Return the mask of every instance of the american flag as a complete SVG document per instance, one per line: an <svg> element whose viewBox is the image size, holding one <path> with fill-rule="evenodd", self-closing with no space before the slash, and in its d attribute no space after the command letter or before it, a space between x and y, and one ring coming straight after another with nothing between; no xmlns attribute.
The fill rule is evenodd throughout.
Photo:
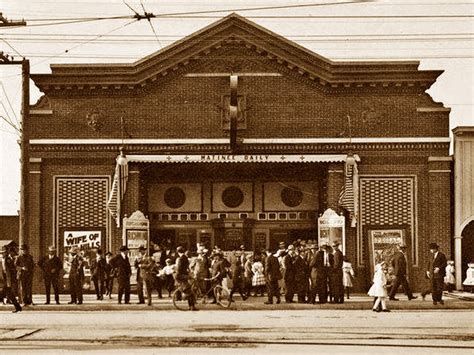
<svg viewBox="0 0 474 355"><path fill-rule="evenodd" d="M354 227L356 226L358 210L358 172L357 165L354 160L354 164L345 164L345 173L344 184L340 192L338 204L349 212L349 214L351 221L351 226Z"/></svg>
<svg viewBox="0 0 474 355"><path fill-rule="evenodd" d="M115 219L117 227L120 227L121 209L121 202L125 193L128 179L128 164L125 156L122 151L116 160L116 165L111 192L107 204L107 206L113 218Z"/></svg>

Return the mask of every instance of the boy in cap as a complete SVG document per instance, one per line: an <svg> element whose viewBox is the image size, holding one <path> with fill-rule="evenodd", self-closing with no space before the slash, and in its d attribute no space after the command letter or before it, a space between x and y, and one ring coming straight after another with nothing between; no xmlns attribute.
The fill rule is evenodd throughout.
<svg viewBox="0 0 474 355"><path fill-rule="evenodd" d="M59 281L60 273L63 269L61 261L56 254L56 250L54 246L50 246L48 249L48 255L42 258L38 263L38 265L43 272L43 276L45 288L46 301L45 304L50 304L50 298L51 284L53 287L54 295L56 304L60 304L59 297Z"/></svg>

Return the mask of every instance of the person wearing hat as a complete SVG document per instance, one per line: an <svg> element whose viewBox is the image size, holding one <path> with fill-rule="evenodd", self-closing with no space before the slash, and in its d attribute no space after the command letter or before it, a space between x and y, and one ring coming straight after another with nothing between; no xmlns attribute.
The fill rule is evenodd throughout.
<svg viewBox="0 0 474 355"><path fill-rule="evenodd" d="M436 305L439 303L443 305L444 301L442 300L442 296L444 281L445 272L447 264L447 260L445 254L439 251L439 245L433 242L429 244L430 254L431 252L432 256L429 261L428 265L428 269L426 273L427 277L431 280L432 296L433 304Z"/></svg>
<svg viewBox="0 0 474 355"><path fill-rule="evenodd" d="M340 303L338 304L344 303L344 297L343 274L343 268L342 270L343 262L343 255L340 249L340 242L334 242L333 245L334 250L333 255L334 260L331 271L331 280L330 278L331 285L330 290L331 288L331 296L333 299L334 303Z"/></svg>
<svg viewBox="0 0 474 355"><path fill-rule="evenodd" d="M56 254L56 249L53 245L48 248L48 255L44 257L39 260L38 265L43 273L43 277L45 288L46 301L45 304L50 304L50 298L51 286L53 287L54 295L56 304L60 304L59 293L59 281L60 273L63 269L62 262Z"/></svg>
<svg viewBox="0 0 474 355"><path fill-rule="evenodd" d="M69 273L69 284L70 290L71 300L69 304L83 304L83 293L84 271L84 260L81 255L79 247L73 247L70 252L71 256L71 265Z"/></svg>
<svg viewBox="0 0 474 355"><path fill-rule="evenodd" d="M389 299L393 301L399 301L395 296L400 285L402 286L409 300L417 298L418 297L413 295L407 280L407 276L408 272L407 267L407 259L405 253L407 248L406 244L402 243L397 246L398 251L394 255L392 259L393 275L394 273L395 278L389 294Z"/></svg>
<svg viewBox="0 0 474 355"><path fill-rule="evenodd" d="M280 269L280 265L277 257L273 255L273 251L271 248L267 248L267 257L265 261L265 265L264 272L267 284L267 295L268 299L264 304L273 304L273 297L277 298L275 303L280 304L280 291L278 282L282 279L282 275Z"/></svg>
<svg viewBox="0 0 474 355"><path fill-rule="evenodd" d="M143 246L138 247L139 254L137 257L134 262L134 266L136 270L137 292L137 293L139 300L138 304L145 304L143 288L144 284L144 279L142 273L141 266L141 262L144 258L146 255L147 249Z"/></svg>
<svg viewBox="0 0 474 355"><path fill-rule="evenodd" d="M104 274L105 272L105 296L108 296L110 300L112 297L113 286L113 282L115 275L115 270L111 263L111 262L113 258L113 254L109 251L105 255Z"/></svg>
<svg viewBox="0 0 474 355"><path fill-rule="evenodd" d="M129 250L127 246L123 246L119 249L120 253L111 260L111 264L116 271L117 278L118 284L118 304L122 304L122 298L124 298L124 304L130 304L130 287L131 265L128 256L128 252Z"/></svg>
<svg viewBox="0 0 474 355"><path fill-rule="evenodd" d="M22 311L22 307L18 302L16 298L15 292L16 288L16 269L14 263L13 255L13 251L4 246L2 248L2 253L3 255L0 264L0 270L1 274L0 279L3 280L3 287L4 293L8 301L14 305L15 309L12 313L16 313Z"/></svg>
<svg viewBox="0 0 474 355"><path fill-rule="evenodd" d="M94 284L96 295L97 300L103 300L103 296L105 289L105 275L106 261L102 254L102 249L97 249L95 258L91 260L90 265L91 278Z"/></svg>
<svg viewBox="0 0 474 355"><path fill-rule="evenodd" d="M187 294L188 298L188 305L190 310L196 311L197 309L195 306L195 296L192 290L191 285L189 282L189 260L185 253L186 251L184 247L178 245L178 248L176 249L178 256L176 260L176 269L175 278L179 288L183 293Z"/></svg>
<svg viewBox="0 0 474 355"><path fill-rule="evenodd" d="M296 256L294 245L290 244L288 247L286 255L282 258L283 272L283 276L285 291L285 303L293 303L293 299L295 291L295 270L293 262Z"/></svg>
<svg viewBox="0 0 474 355"><path fill-rule="evenodd" d="M27 244L23 244L20 248L20 255L16 258L15 263L17 270L17 278L21 286L21 294L24 306L32 305L32 294L33 272L35 265L35 263L32 256L29 252L29 248Z"/></svg>

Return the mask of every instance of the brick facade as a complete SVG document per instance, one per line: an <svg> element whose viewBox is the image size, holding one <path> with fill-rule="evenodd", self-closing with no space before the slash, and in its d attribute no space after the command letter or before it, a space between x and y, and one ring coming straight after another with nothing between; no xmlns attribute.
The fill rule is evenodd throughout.
<svg viewBox="0 0 474 355"><path fill-rule="evenodd" d="M333 63L290 42L236 15L232 15L173 46L129 66L102 65L74 66L52 66L52 74L32 75L33 80L46 95L32 110L28 124L31 135L30 155L42 161L33 168L39 171L30 181L29 214L30 230L39 235L34 255L42 255L58 236L55 225L57 221L55 180L59 177L106 177L111 184L119 146L123 146L127 154L229 154L230 146L226 143L208 143L218 139L228 139L228 131L222 123L226 108L221 105L229 91L229 76L202 76L227 72L276 74L272 76L240 76L237 93L245 98L245 129L238 131L239 138L249 139L240 146L240 154L345 154L352 152L360 156L359 171L361 179L391 179L403 176L411 180L409 193L413 203L410 222L393 222L376 218L370 223L379 229L404 227L409 233L413 258L410 272L415 289L419 288L428 254L427 243L435 240L449 256L451 245L451 164L429 157L447 157L449 153L449 111L425 92L434 82L441 71L419 71L417 63ZM221 162L200 165L139 163L129 165L129 180L121 211L128 216L139 208L148 216L148 185L158 182L203 182L204 214L209 201L213 180L236 183L252 180L258 186L253 189L255 228L261 231L268 222L267 238L283 229L315 231L316 221L258 221L259 201L264 181L314 181L318 192L316 215L329 207L341 213L338 198L344 182L344 162L281 164L249 163L231 166ZM367 230L359 226L363 216L359 215L356 229L346 224L346 254L357 268L356 290L364 290L371 279ZM108 216L106 248L115 251L122 242L122 232ZM212 229L211 223L195 221L187 225L199 233ZM203 139L204 143L173 143L172 139L181 140ZM263 144L251 140L274 139ZM156 218L151 225L163 226ZM374 188L386 189L383 182ZM150 143L150 139L163 140L158 143ZM403 209L402 201L393 203ZM236 212L228 217L238 219Z"/></svg>

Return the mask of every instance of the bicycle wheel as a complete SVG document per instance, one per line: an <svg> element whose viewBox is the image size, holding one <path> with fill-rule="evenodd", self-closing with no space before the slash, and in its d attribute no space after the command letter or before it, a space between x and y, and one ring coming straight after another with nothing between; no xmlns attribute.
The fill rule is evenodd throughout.
<svg viewBox="0 0 474 355"><path fill-rule="evenodd" d="M178 288L173 292L172 297L172 301L174 306L177 310L184 311L188 311L189 307L187 297L185 293L179 288Z"/></svg>
<svg viewBox="0 0 474 355"><path fill-rule="evenodd" d="M230 307L231 303L230 298L230 291L226 288L225 288L220 285L216 285L214 289L214 293L218 304L223 307L226 308Z"/></svg>

